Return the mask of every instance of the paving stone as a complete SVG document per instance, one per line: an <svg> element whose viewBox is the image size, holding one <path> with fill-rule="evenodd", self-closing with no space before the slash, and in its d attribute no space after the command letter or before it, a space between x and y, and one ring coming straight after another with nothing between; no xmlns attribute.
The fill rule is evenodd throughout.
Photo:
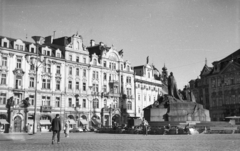
<svg viewBox="0 0 240 151"><path fill-rule="evenodd" d="M157 150L166 151L207 151L240 151L240 134L217 134L195 135L152 135L144 136L146 135L126 134L107 134L87 132L88 133L70 133L70 138L65 138L63 134L61 134L61 140L60 144L55 143L53 146L51 143L51 133L45 133L33 135L19 134L8 134L0 135L0 151L65 151L159 151Z"/></svg>

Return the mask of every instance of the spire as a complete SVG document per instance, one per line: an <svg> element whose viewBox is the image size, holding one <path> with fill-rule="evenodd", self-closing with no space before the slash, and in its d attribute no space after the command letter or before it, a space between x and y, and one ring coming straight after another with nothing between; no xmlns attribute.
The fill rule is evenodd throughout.
<svg viewBox="0 0 240 151"><path fill-rule="evenodd" d="M55 32L57 31L53 31L53 40L55 37Z"/></svg>
<svg viewBox="0 0 240 151"><path fill-rule="evenodd" d="M207 67L207 58L205 58L205 64Z"/></svg>
<svg viewBox="0 0 240 151"><path fill-rule="evenodd" d="M164 67L161 69L164 71L168 69L166 67L165 64L164 62Z"/></svg>
<svg viewBox="0 0 240 151"><path fill-rule="evenodd" d="M146 61L147 65L149 62L149 56L147 56Z"/></svg>

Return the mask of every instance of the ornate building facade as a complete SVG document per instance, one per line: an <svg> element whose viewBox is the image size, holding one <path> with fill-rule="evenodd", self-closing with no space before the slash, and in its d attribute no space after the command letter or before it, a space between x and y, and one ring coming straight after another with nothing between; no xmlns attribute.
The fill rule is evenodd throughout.
<svg viewBox="0 0 240 151"><path fill-rule="evenodd" d="M41 45L7 37L0 37L0 42L1 56L0 60L1 64L0 103L0 119L4 119L9 120L6 104L11 97L14 101L14 105L11 109L11 121L7 131L14 132L23 132L27 124L33 125L33 121L35 93L37 91L36 118L37 127L44 131L48 131L50 123L58 112L64 120L69 118L71 126L78 125L92 127L101 125L110 127L114 124L118 125L126 123L129 116L135 116L134 81L134 73L130 62L123 59L123 50L117 51L113 46L109 47L101 42L97 44L92 40L89 47L83 46L83 38L77 33L72 36L53 39L52 36L46 37ZM38 65L39 69L36 74L36 66L33 65L32 58L45 58ZM21 105L28 97L30 101L30 106L26 109Z"/></svg>
<svg viewBox="0 0 240 151"><path fill-rule="evenodd" d="M35 97L36 97L35 92L37 85L37 118L39 124L44 124L43 130L48 128L49 121L52 118L53 114L62 112L60 107L64 98L64 83L63 79L65 79L64 75L65 61L63 57L63 50L52 47L46 45L36 46L36 44L30 43L19 39L15 39L4 37L0 37L0 46L1 55L0 59L1 65L1 80L0 89L1 93L0 104L0 119L7 119L8 114L7 113L6 105L9 98L13 97L15 102L13 107L11 110L11 122L8 126L11 128L8 130L15 132L19 132L23 131L27 123L26 118L27 116L29 119L28 123L32 124L33 120ZM46 58L43 64L38 64L39 69L37 73L36 72L36 66L34 66L29 58L35 58L40 55ZM27 98L29 98L30 104L27 111L21 107L22 101ZM36 74L37 74L38 79L36 83ZM61 83L57 83L58 80Z"/></svg>
<svg viewBox="0 0 240 151"><path fill-rule="evenodd" d="M164 94L167 94L167 87L165 82L167 82L167 70L164 65L162 74L156 69L154 65L150 65L148 62L148 58L147 57L147 62L145 65L137 66L134 67L135 77L134 79L135 83L135 88L136 114L137 117L143 118L144 114L142 110L148 106L153 104L158 98Z"/></svg>
<svg viewBox="0 0 240 151"><path fill-rule="evenodd" d="M199 79L189 81L191 90L193 91L197 102L203 104L206 108L210 110L210 115L212 120L216 121L220 121L225 120L225 117L230 116L235 116L240 115L240 50L237 50L228 56L218 61L213 62L213 67L208 67L206 63L202 70Z"/></svg>

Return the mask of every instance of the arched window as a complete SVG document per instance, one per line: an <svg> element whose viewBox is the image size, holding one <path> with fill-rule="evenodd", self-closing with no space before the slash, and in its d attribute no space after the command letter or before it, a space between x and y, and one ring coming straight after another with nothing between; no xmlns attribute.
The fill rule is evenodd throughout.
<svg viewBox="0 0 240 151"><path fill-rule="evenodd" d="M129 101L127 103L127 110L132 110L132 103L133 102Z"/></svg>
<svg viewBox="0 0 240 151"><path fill-rule="evenodd" d="M94 99L93 102L93 108L99 108L99 100L98 99Z"/></svg>

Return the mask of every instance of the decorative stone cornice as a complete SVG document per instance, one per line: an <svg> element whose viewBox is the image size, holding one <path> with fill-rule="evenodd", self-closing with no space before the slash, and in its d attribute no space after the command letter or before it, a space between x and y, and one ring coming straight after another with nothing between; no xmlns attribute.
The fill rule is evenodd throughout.
<svg viewBox="0 0 240 151"><path fill-rule="evenodd" d="M15 68L17 69L13 70L14 75L18 75L23 76L25 72L24 73L23 69L19 69Z"/></svg>
<svg viewBox="0 0 240 151"><path fill-rule="evenodd" d="M12 58L14 55L14 53L9 53L9 56Z"/></svg>

